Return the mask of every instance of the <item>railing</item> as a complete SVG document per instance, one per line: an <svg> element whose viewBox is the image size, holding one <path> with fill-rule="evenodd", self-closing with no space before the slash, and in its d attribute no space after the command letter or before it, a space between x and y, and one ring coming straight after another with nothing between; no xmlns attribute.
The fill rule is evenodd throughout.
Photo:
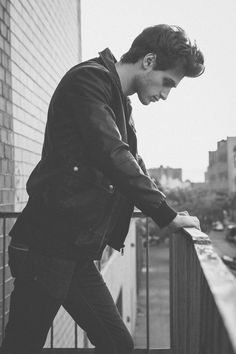
<svg viewBox="0 0 236 354"><path fill-rule="evenodd" d="M6 321L6 317L9 313L6 313L6 280L10 280L6 278L7 263L6 258L7 250L8 246L7 241L7 222L10 220L17 218L17 216L21 213L13 212L0 212L0 221L1 223L0 234L1 236L1 232L3 236L0 241L1 241L1 248L0 246L1 252L1 271L2 273L0 278L1 280L1 302L2 300L1 308L1 312L0 316L1 322L1 328L0 337L3 338L5 329Z"/></svg>
<svg viewBox="0 0 236 354"><path fill-rule="evenodd" d="M171 337L171 348L167 349L150 349L149 343L149 245L148 218L146 218L146 313L146 330L147 344L146 349L135 349L135 353L170 354L236 354L236 280L216 254L207 235L195 229L185 229L170 237L170 305ZM6 225L7 219L16 218L18 213L0 213L0 217L3 221L3 232L2 285L2 327L4 331L6 321L5 314L5 286L6 268L7 264L6 259ZM53 351L63 354L73 352L77 352L76 349L46 349L42 352L49 353ZM92 349L79 349L79 353L92 353ZM144 217L140 212L136 212L133 217ZM53 328L51 329L52 346L53 348ZM75 348L77 347L77 343L75 339Z"/></svg>
<svg viewBox="0 0 236 354"><path fill-rule="evenodd" d="M175 354L236 354L236 279L230 272L213 249L209 237L196 229L185 229L171 238L170 259L170 284L171 326L171 348L173 348Z"/></svg>

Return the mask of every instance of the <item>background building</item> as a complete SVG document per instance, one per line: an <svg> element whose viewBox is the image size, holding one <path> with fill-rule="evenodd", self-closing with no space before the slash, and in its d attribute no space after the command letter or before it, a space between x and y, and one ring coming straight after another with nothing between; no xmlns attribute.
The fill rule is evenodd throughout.
<svg viewBox="0 0 236 354"><path fill-rule="evenodd" d="M160 183L161 187L165 189L171 189L181 187L183 183L182 180L182 169L180 168L163 167L162 164L160 167L156 168L152 168L148 169L150 176Z"/></svg>
<svg viewBox="0 0 236 354"><path fill-rule="evenodd" d="M67 70L81 60L81 21L80 0L1 0L0 5L0 188L0 211L21 211L25 205L28 198L25 188L26 182L32 170L39 160L41 153L48 107L51 96L61 78ZM104 277L130 331L134 331L136 312L136 269L135 241L129 236L126 243L125 256L121 258L119 253L108 251L102 263ZM76 334L78 346L88 346L89 344L85 335L78 327L75 331L75 325L70 316L61 308L54 321L54 347L73 347ZM8 316L10 294L12 287L12 280L9 268L3 267L3 221L0 217L0 270L5 269L7 279L4 294L0 292L0 309L4 298L6 305L6 321ZM50 346L50 334L49 334L46 346ZM9 238L7 238L5 253L7 249ZM7 232L11 226L8 222ZM1 276L1 289L3 289Z"/></svg>
<svg viewBox="0 0 236 354"><path fill-rule="evenodd" d="M217 150L213 151L209 151L209 165L207 171L205 175L205 179L209 189L213 191L224 192L222 193L231 194L236 192L236 137L227 137L227 140L222 140L217 143Z"/></svg>

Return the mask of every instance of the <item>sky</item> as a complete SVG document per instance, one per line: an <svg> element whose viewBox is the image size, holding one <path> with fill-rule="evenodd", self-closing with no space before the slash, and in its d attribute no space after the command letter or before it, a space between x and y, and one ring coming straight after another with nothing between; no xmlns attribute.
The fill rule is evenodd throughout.
<svg viewBox="0 0 236 354"><path fill-rule="evenodd" d="M235 97L236 71L236 0L167 0L163 1L155 0L81 0L82 59L86 60L97 55L99 51L109 47L118 60L129 48L135 37L146 27L162 23L177 25L183 28L187 33L191 40L196 40L198 46L204 54L206 70L203 75L197 78L184 78L176 89L172 89L167 100L151 103L147 106L143 106L139 101L136 94L131 96L133 115L137 132L139 153L143 158L148 168L161 166L160 165L183 169L183 180L189 179L194 182L203 182L208 163L208 151L216 150L217 142L230 136L236 136L236 101Z"/></svg>

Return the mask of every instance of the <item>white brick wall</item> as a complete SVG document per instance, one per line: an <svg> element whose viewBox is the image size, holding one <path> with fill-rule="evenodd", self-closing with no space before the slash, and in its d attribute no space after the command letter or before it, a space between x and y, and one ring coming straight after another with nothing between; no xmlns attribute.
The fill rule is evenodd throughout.
<svg viewBox="0 0 236 354"><path fill-rule="evenodd" d="M79 62L81 57L80 44L79 20L78 11L79 1L75 0L12 0L10 4L11 52L12 92L12 105L15 154L15 169L16 173L15 182L16 191L15 196L15 211L21 211L27 200L27 195L25 191L25 184L30 173L39 160L41 153L48 107L51 96L60 79L69 68Z"/></svg>
<svg viewBox="0 0 236 354"><path fill-rule="evenodd" d="M10 45L4 44L5 53L11 56L11 75L0 67L0 78L10 85L12 89L12 105L8 105L3 99L0 103L7 112L13 116L13 132L1 129L1 142L14 145L14 173L15 195L15 211L21 211L27 201L28 197L25 188L28 177L39 160L41 153L48 107L50 99L58 83L67 70L81 60L80 25L79 0L10 0ZM69 347L74 345L74 323L68 315L61 308L54 322L54 345L58 347ZM48 337L46 346L50 346L50 338ZM83 332L79 330L79 334L83 339ZM5 31L4 25L1 31ZM5 169L7 172L8 166L6 165Z"/></svg>

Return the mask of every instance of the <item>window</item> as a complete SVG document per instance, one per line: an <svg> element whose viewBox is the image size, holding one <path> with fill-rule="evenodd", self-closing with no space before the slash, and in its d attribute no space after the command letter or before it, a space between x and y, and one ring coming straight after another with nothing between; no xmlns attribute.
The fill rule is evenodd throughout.
<svg viewBox="0 0 236 354"><path fill-rule="evenodd" d="M233 154L234 162L234 166L236 169L236 144L233 149Z"/></svg>

